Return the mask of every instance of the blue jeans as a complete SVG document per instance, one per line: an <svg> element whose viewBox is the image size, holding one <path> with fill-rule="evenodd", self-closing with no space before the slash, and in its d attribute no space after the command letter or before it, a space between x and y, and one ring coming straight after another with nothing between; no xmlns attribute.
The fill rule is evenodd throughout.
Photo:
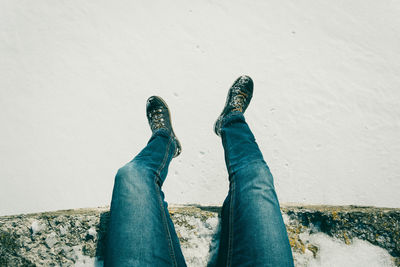
<svg viewBox="0 0 400 267"><path fill-rule="evenodd" d="M221 225L220 242L217 259L217 266L294 266L292 255L285 226L283 221L273 183L273 178L252 133L241 112L233 112L223 120L221 134L223 146L225 150L225 160L229 175L230 186L228 195L224 202L221 213ZM111 205L110 223L108 228L105 261L105 266L186 266L175 229L170 217L161 187L167 175L169 165L175 150L175 143L167 131L159 130L154 132L146 147L130 162L118 170L115 181Z"/></svg>

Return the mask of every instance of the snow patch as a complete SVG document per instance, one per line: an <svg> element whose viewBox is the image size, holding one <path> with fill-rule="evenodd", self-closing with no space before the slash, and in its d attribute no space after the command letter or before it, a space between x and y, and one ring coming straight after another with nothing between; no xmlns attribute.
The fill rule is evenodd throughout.
<svg viewBox="0 0 400 267"><path fill-rule="evenodd" d="M42 231L45 227L45 226L40 223L40 222L36 220L34 221L33 222L31 226L31 230L33 236L34 235Z"/></svg>
<svg viewBox="0 0 400 267"><path fill-rule="evenodd" d="M97 238L97 230L96 229L92 227L92 229L91 227L88 231L88 235L94 238Z"/></svg>
<svg viewBox="0 0 400 267"><path fill-rule="evenodd" d="M311 234L307 233L301 233L301 239L318 247L318 252L316 258L314 258L312 253L307 250L305 254L298 253L294 253L295 261L295 266L300 267L337 267L335 266L348 267L360 266L367 267L396 267L391 257L387 251L377 246L375 246L366 241L360 240L355 238L350 246L344 243L344 242L322 233Z"/></svg>
<svg viewBox="0 0 400 267"><path fill-rule="evenodd" d="M208 218L207 220L203 221L199 218L183 215L176 215L176 219L184 223L185 227L177 227L177 234L186 242L181 242L182 249L186 262L190 266L206 266L210 257L210 245L217 230L218 221L219 221L217 216Z"/></svg>

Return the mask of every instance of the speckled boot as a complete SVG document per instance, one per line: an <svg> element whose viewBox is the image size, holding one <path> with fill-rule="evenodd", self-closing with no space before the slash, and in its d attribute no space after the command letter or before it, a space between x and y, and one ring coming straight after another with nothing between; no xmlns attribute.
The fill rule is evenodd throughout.
<svg viewBox="0 0 400 267"><path fill-rule="evenodd" d="M152 131L153 132L160 129L164 129L171 133L171 135L174 139L176 144L176 149L173 157L177 157L181 152L181 145L174 132L172 127L171 120L170 112L168 107L165 101L161 97L157 96L151 96L147 101L146 112L149 124Z"/></svg>
<svg viewBox="0 0 400 267"><path fill-rule="evenodd" d="M238 111L244 113L248 106L251 100L253 93L253 81L249 76L243 75L236 80L231 87L228 92L228 94L224 108L222 112L215 123L214 128L215 133L219 136L221 136L221 132L222 122L223 118L229 114L234 111Z"/></svg>

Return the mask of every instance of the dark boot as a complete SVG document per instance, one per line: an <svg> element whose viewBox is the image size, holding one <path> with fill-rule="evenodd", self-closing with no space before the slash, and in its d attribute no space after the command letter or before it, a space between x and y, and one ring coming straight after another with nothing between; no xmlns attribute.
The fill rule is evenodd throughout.
<svg viewBox="0 0 400 267"><path fill-rule="evenodd" d="M249 76L243 75L236 80L231 87L228 92L227 100L226 101L225 106L222 112L215 123L214 128L215 133L220 137L221 132L222 122L223 118L229 114L234 111L238 111L244 113L248 106L252 97L253 93L253 81Z"/></svg>
<svg viewBox="0 0 400 267"><path fill-rule="evenodd" d="M164 129L168 131L174 139L176 144L176 149L173 157L177 157L181 152L181 145L176 137L172 127L170 114L168 106L162 98L157 96L151 96L147 101L146 108L146 112L149 124L152 131L153 132L160 129Z"/></svg>

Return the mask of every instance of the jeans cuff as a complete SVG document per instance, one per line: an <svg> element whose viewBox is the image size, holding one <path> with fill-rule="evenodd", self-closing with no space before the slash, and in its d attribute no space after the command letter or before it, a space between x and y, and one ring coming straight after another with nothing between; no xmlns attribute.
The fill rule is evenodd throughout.
<svg viewBox="0 0 400 267"><path fill-rule="evenodd" d="M239 111L234 111L230 113L222 119L221 128L223 128L228 125L233 121L238 120L245 120L243 113Z"/></svg>

